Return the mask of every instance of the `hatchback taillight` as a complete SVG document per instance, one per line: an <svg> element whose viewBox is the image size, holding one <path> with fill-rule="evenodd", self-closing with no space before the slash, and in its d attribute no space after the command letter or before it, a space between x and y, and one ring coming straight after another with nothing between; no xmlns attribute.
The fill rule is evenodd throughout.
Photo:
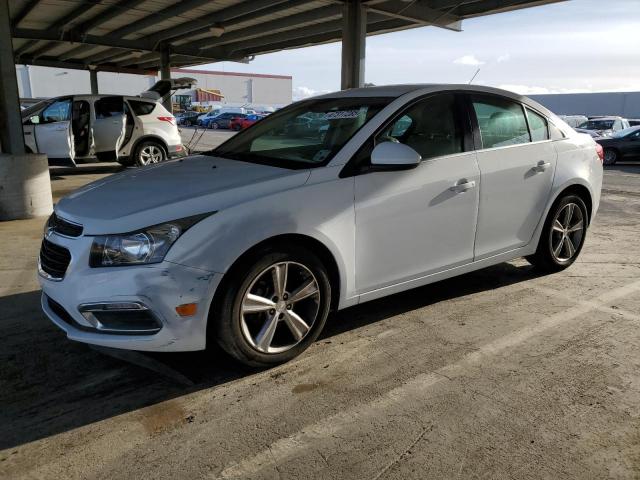
<svg viewBox="0 0 640 480"><path fill-rule="evenodd" d="M596 143L596 151L601 162L602 164L604 161L604 150L602 146L598 143Z"/></svg>
<svg viewBox="0 0 640 480"><path fill-rule="evenodd" d="M165 121L173 125L175 124L175 117L171 116L160 116L156 118L161 121Z"/></svg>

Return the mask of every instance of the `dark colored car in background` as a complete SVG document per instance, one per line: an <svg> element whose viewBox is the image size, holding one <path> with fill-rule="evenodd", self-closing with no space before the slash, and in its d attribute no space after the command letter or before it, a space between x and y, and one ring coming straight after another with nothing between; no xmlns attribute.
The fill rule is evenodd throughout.
<svg viewBox="0 0 640 480"><path fill-rule="evenodd" d="M176 115L177 125L187 126L191 126L197 124L198 117L201 113L193 111L187 111Z"/></svg>
<svg viewBox="0 0 640 480"><path fill-rule="evenodd" d="M244 118L245 114L233 113L229 112L227 113L223 113L219 115L208 120L205 127L215 129L231 129L231 122L236 118L240 117Z"/></svg>
<svg viewBox="0 0 640 480"><path fill-rule="evenodd" d="M635 126L616 132L610 137L604 137L594 139L604 148L604 165L613 165L624 157L625 160L634 157L640 160L640 126Z"/></svg>

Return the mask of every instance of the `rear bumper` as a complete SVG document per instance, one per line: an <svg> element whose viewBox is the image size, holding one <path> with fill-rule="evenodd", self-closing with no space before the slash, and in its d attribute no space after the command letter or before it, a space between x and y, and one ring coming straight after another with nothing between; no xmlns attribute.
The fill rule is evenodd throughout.
<svg viewBox="0 0 640 480"><path fill-rule="evenodd" d="M187 155L186 148L181 144L177 144L179 145L168 146L168 151L167 153L169 158L172 159L185 157Z"/></svg>

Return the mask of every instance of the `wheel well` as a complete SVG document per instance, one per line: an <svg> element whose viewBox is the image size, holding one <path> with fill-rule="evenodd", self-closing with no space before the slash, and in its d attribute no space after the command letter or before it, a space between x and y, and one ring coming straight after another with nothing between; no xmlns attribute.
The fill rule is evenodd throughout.
<svg viewBox="0 0 640 480"><path fill-rule="evenodd" d="M333 310L337 309L340 296L340 278L338 266L333 255L330 251L323 243L312 237L300 234L283 234L263 240L246 251L238 258L226 272L214 297L214 302L216 302L218 295L224 289L225 279L230 277L230 273L252 259L258 252L266 249L294 244L303 247L307 249L316 255L326 268L328 273L332 291L338 292L336 295L332 295L331 308Z"/></svg>
<svg viewBox="0 0 640 480"><path fill-rule="evenodd" d="M559 194L557 198L558 200L564 196L569 194L573 194L579 196L584 202L587 208L587 212L589 221L589 223L591 218L592 212L592 202L591 195L589 191L585 186L579 184L575 184L568 187Z"/></svg>

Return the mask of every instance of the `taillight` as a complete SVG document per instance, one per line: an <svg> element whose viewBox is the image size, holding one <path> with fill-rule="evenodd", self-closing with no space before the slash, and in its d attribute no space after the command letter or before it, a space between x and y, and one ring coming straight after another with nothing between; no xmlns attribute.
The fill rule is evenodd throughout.
<svg viewBox="0 0 640 480"><path fill-rule="evenodd" d="M598 143L596 143L596 151L601 162L602 163L604 163L604 150L602 146Z"/></svg>
<svg viewBox="0 0 640 480"><path fill-rule="evenodd" d="M175 117L171 116L160 116L156 118L161 121L165 121L173 125L175 124Z"/></svg>

